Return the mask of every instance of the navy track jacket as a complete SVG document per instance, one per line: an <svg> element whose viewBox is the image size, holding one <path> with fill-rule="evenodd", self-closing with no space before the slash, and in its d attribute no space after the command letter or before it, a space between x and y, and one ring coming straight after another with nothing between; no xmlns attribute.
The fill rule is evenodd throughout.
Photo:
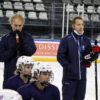
<svg viewBox="0 0 100 100"><path fill-rule="evenodd" d="M78 41L79 41L81 45L82 51L84 51L88 49L91 49L91 45L89 40L83 35L80 37L74 33L72 34L73 33L69 34L70 35L64 37L61 41L59 47L57 55L57 59L60 64L62 65L63 69L63 82L66 82L66 80L71 79L76 79L80 80L82 79L86 79L86 68L84 63L80 63L82 62L81 59L81 55L82 55L79 49ZM76 40L74 39L75 36ZM74 36L73 38L73 34Z"/></svg>
<svg viewBox="0 0 100 100"><path fill-rule="evenodd" d="M59 91L57 87L53 85L51 85L48 87L43 91L39 90L36 86L36 84L35 86L33 82L32 84L26 85L25 85L22 87L18 89L18 91L22 96L23 100L60 100L60 95Z"/></svg>
<svg viewBox="0 0 100 100"><path fill-rule="evenodd" d="M6 80L15 74L14 73L14 72L16 68L17 54L14 50L13 47L16 46L16 36L12 34L14 33L11 32L7 34L1 38L0 45L0 62L5 62L4 73L4 80ZM20 44L21 44L20 47L19 51L20 55L21 56L25 55L27 56L31 56L35 53L36 49L36 47L33 39L31 35L31 34L22 31L21 34L23 38L23 39Z"/></svg>
<svg viewBox="0 0 100 100"><path fill-rule="evenodd" d="M6 83L6 87L7 89L11 89L17 91L17 89L26 84L27 84L29 83L24 83L24 82L20 77L19 75L14 75L16 76L12 76L11 79L10 77Z"/></svg>

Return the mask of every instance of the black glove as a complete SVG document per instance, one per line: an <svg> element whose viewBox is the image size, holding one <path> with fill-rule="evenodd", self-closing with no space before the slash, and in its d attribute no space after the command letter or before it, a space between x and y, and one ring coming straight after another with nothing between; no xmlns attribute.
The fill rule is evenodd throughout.
<svg viewBox="0 0 100 100"><path fill-rule="evenodd" d="M98 53L92 52L90 53L91 59L89 60L93 61L97 60L99 55Z"/></svg>
<svg viewBox="0 0 100 100"><path fill-rule="evenodd" d="M82 56L82 59L81 59L83 63L84 63L86 68L89 68L91 65L91 51L93 50L90 49L86 49L88 50L85 50L81 52Z"/></svg>
<svg viewBox="0 0 100 100"><path fill-rule="evenodd" d="M17 33L19 36L20 32L19 30L16 30L12 33L15 34L15 37Z"/></svg>
<svg viewBox="0 0 100 100"><path fill-rule="evenodd" d="M91 51L93 50L88 49L83 51L82 51L81 55L82 53L82 60L85 61L91 61Z"/></svg>
<svg viewBox="0 0 100 100"><path fill-rule="evenodd" d="M86 50L82 52L82 59L85 65L91 64L91 62L97 60L98 56L98 53L91 52L93 51L91 50Z"/></svg>
<svg viewBox="0 0 100 100"><path fill-rule="evenodd" d="M14 33L14 34L18 34L19 42L20 44L23 40L23 35L19 30L15 30Z"/></svg>
<svg viewBox="0 0 100 100"><path fill-rule="evenodd" d="M17 52L17 45L18 44L14 45L11 49L13 52Z"/></svg>

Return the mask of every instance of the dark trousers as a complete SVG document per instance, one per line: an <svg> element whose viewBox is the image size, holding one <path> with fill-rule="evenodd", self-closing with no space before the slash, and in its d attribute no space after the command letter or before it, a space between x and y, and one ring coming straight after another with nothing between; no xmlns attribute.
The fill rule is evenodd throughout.
<svg viewBox="0 0 100 100"><path fill-rule="evenodd" d="M84 80L69 80L65 82L63 82L62 92L63 100L84 100L85 96L86 88L86 79L82 79Z"/></svg>

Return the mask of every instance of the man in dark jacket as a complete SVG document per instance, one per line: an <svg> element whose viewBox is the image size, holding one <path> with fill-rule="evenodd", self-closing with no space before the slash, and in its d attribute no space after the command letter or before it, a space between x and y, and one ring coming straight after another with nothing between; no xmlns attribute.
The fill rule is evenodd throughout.
<svg viewBox="0 0 100 100"><path fill-rule="evenodd" d="M84 33L84 23L82 18L80 17L75 17L72 22L72 26L73 30L68 36L66 36L62 39L58 50L57 59L62 66L63 68L63 75L62 86L63 84L62 90L63 100L84 100L86 89L86 66L89 65L90 65L91 61L91 57L89 56L92 48L89 40L83 35Z"/></svg>
<svg viewBox="0 0 100 100"><path fill-rule="evenodd" d="M5 88L5 83L8 79L9 78L14 75L14 72L16 68L16 64L17 58L18 57L23 55L30 56L34 54L36 50L36 47L33 39L31 35L32 34L30 34L26 32L22 31L25 20L24 19L20 14L16 14L12 16L9 20L12 28L11 32L10 32L1 38L0 45L0 62L4 62L5 63L4 72L4 77L3 88Z"/></svg>

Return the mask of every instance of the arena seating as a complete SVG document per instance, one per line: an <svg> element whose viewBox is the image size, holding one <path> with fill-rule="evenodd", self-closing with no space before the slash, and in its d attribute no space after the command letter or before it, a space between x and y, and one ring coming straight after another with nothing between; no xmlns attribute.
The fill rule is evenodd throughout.
<svg viewBox="0 0 100 100"><path fill-rule="evenodd" d="M12 3L10 2L6 2L6 0L3 4L3 8L6 9L12 9Z"/></svg>
<svg viewBox="0 0 100 100"><path fill-rule="evenodd" d="M4 15L3 16L3 12L4 11L0 10L0 17L1 19Z"/></svg>
<svg viewBox="0 0 100 100"><path fill-rule="evenodd" d="M53 10L54 8L55 10L55 16L59 15L58 16L59 20L60 18L59 16L63 15L62 14L63 3L66 3L66 11L69 10L69 12L82 12L83 8L84 10L84 17L87 16L92 16L88 14L91 13L96 13L98 20L99 20L100 7L99 2L100 4L100 0L63 0L60 2L58 1L60 0L8 0L4 0L4 2L0 3L0 17L7 17L7 18L11 16L12 14L17 12L21 13L24 17L24 18L29 19L33 19L38 21L39 20L45 20L50 21L50 20L52 16L51 13L52 15L52 6L53 8L52 2L55 3ZM72 14L70 15L72 16L73 15L74 18L74 15L76 16L77 14ZM61 3L62 2L62 4L59 5L59 3ZM88 17L85 19L88 20ZM51 4L49 3L50 1L51 3ZM71 18L69 19L72 19L72 17ZM58 2L58 6L57 4ZM84 3L84 7L83 5ZM57 10L58 9L60 10Z"/></svg>
<svg viewBox="0 0 100 100"><path fill-rule="evenodd" d="M11 10L6 10L6 17L10 18L8 17L10 17L15 13Z"/></svg>
<svg viewBox="0 0 100 100"><path fill-rule="evenodd" d="M82 4L81 0L73 0L73 3L76 4Z"/></svg>
<svg viewBox="0 0 100 100"><path fill-rule="evenodd" d="M42 0L32 0L36 3L42 3Z"/></svg>
<svg viewBox="0 0 100 100"><path fill-rule="evenodd" d="M67 3L72 4L71 0L62 0L62 2L67 4L69 4Z"/></svg>
<svg viewBox="0 0 100 100"><path fill-rule="evenodd" d="M8 18L13 14L17 12L23 15L23 17L27 19L31 19L32 20L33 19L38 21L39 20L48 20L49 18L48 17L48 13L46 12L49 12L47 7L47 9L46 10L45 5L42 0L4 0L4 2L0 3L0 17L3 17ZM5 22L3 23L8 23L6 22Z"/></svg>
<svg viewBox="0 0 100 100"><path fill-rule="evenodd" d="M31 19L37 19L37 17L36 12L34 12L30 11L29 13L28 11L28 18Z"/></svg>
<svg viewBox="0 0 100 100"><path fill-rule="evenodd" d="M31 2L31 0L21 0L24 2Z"/></svg>
<svg viewBox="0 0 100 100"><path fill-rule="evenodd" d="M34 8L33 3L26 3L24 4L25 10L29 10L30 11L34 10Z"/></svg>
<svg viewBox="0 0 100 100"><path fill-rule="evenodd" d="M97 5L99 4L100 6L100 0L94 0L93 3Z"/></svg>
<svg viewBox="0 0 100 100"><path fill-rule="evenodd" d="M91 4L92 4L92 0L83 0L83 3L88 5Z"/></svg>
<svg viewBox="0 0 100 100"><path fill-rule="evenodd" d="M57 27L57 30L55 32L61 33L62 22L63 14L63 4L65 3L65 21L66 23L67 13L68 11L69 13L69 27L71 30L71 23L70 23L75 16L79 16L78 15L83 17L85 22L85 27L87 27L87 29L91 27L97 27L97 24L99 28L100 26L100 0L0 0L0 24L8 24L8 18L13 14L17 12L21 14L25 18L26 22L26 23L24 24L29 25L36 27L46 27L47 31L48 31L48 27L50 27L49 29L50 29L54 26L56 30ZM92 25L91 22L96 23L94 26L90 26ZM65 22L65 26L66 28L66 24Z"/></svg>

